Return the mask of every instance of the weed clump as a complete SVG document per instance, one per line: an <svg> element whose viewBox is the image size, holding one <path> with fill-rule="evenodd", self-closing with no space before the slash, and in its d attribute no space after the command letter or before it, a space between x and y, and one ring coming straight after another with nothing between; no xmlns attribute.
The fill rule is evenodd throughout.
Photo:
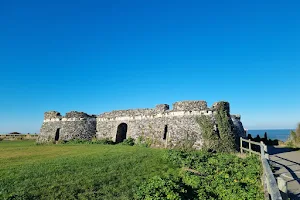
<svg viewBox="0 0 300 200"><path fill-rule="evenodd" d="M291 147L289 148L293 148L300 147L300 123L299 123L297 128L296 131L291 131L290 135L287 142L286 141L286 146Z"/></svg>
<svg viewBox="0 0 300 200"><path fill-rule="evenodd" d="M133 138L129 137L129 138L124 140L121 144L123 145L132 146L136 143L135 142Z"/></svg>

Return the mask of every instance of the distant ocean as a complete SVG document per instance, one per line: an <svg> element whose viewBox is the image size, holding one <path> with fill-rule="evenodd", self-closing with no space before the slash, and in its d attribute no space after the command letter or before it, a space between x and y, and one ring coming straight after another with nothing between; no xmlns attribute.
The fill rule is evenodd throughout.
<svg viewBox="0 0 300 200"><path fill-rule="evenodd" d="M290 134L290 132L294 129L277 129L273 130L271 129L268 129L264 130L247 130L247 134L251 134L253 138L257 136L258 134L260 137L264 137L264 133L267 132L267 134L268 138L273 139L277 139L282 141L286 141L288 138Z"/></svg>

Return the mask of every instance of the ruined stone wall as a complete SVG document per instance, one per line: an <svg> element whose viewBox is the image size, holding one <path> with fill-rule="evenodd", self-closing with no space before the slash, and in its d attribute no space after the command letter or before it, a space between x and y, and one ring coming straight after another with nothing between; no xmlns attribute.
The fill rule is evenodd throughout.
<svg viewBox="0 0 300 200"><path fill-rule="evenodd" d="M135 139L139 137L148 138L152 140L155 146L168 147L173 147L181 144L185 142L193 142L193 147L197 148L201 148L202 144L201 131L196 119L199 115L208 115L213 116L213 110L207 108L207 103L204 101L185 101L183 102L177 102L173 104L173 110L169 110L169 106L166 104L157 105L155 109L141 109L131 110L115 111L99 115L97 119L97 138L109 138L115 141L118 130L118 126L123 123L127 124L127 129L126 138L131 137Z"/></svg>
<svg viewBox="0 0 300 200"><path fill-rule="evenodd" d="M167 147L173 147L178 145L186 140L194 140L194 148L200 148L202 144L201 139L200 128L196 120L197 115L193 115L187 112L186 115L177 115L165 114L154 116L141 118L137 117L117 118L110 119L104 118L97 118L97 138L109 138L115 141L118 128L119 125L123 123L127 124L127 129L126 138L131 137L135 139L139 137L148 138L152 140L154 146Z"/></svg>
<svg viewBox="0 0 300 200"><path fill-rule="evenodd" d="M229 115L230 111L230 107L228 102L218 102L208 109L206 101L185 101L174 103L171 111L168 104L160 104L152 109L141 109L121 110L103 113L98 116L98 117L81 112L72 111L63 116L58 112L54 111L46 112L44 116L44 122L41 128L39 142L44 142L55 139L57 131L59 130L59 140L82 139L90 139L95 136L99 139L109 138L114 141L118 140L117 134L125 128L117 129L126 123L126 138L130 137L136 139L140 137L150 139L155 146L162 147L174 147L182 144L186 142L191 143L194 148L201 148L203 141L200 127L196 120L199 116L204 115L211 116L213 121L216 112L222 104ZM240 120L240 116L232 115L231 118L237 132L237 137L245 135L244 129Z"/></svg>
<svg viewBox="0 0 300 200"><path fill-rule="evenodd" d="M55 140L55 136L59 140L82 139L86 139L88 140L92 139L95 135L96 131L96 117L87 114L82 112L71 111L64 116L61 116L58 112L54 111L50 111L45 113L44 121L40 130L40 135L37 141L41 143Z"/></svg>

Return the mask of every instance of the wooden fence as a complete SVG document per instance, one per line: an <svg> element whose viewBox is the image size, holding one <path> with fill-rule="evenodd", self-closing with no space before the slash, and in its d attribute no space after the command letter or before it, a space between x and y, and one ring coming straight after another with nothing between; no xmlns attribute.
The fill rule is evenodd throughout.
<svg viewBox="0 0 300 200"><path fill-rule="evenodd" d="M257 143L259 142L252 142L254 141L243 139L241 136L240 141L240 149L242 154L245 151L249 152L251 155L252 153L260 156L263 168L263 182L266 184L268 193L271 200L282 200L282 196L281 195L275 178L269 164L269 155L267 151L267 147L263 142ZM259 148L260 152L259 152L252 150L252 145L255 145L261 147ZM248 143L248 148L243 147L243 143Z"/></svg>

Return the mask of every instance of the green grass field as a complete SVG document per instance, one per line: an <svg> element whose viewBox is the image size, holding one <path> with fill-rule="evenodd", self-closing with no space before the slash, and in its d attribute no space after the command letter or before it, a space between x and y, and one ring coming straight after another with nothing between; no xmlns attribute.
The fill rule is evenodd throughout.
<svg viewBox="0 0 300 200"><path fill-rule="evenodd" d="M136 146L87 144L36 145L34 141L0 141L0 199L56 199L133 199L135 194L139 194L139 199L168 199L214 199L264 199L260 180L261 170L258 159L254 157L243 159L231 154L208 154L201 152L184 153ZM188 168L199 172L200 176L192 172L182 170Z"/></svg>
<svg viewBox="0 0 300 200"><path fill-rule="evenodd" d="M131 199L133 193L132 189L144 181L155 175L161 175L171 170L177 170L174 166L163 159L164 150L156 149L116 145L47 145L43 146L35 145L33 141L2 141L0 144L0 199L92 199L100 196L104 199Z"/></svg>

